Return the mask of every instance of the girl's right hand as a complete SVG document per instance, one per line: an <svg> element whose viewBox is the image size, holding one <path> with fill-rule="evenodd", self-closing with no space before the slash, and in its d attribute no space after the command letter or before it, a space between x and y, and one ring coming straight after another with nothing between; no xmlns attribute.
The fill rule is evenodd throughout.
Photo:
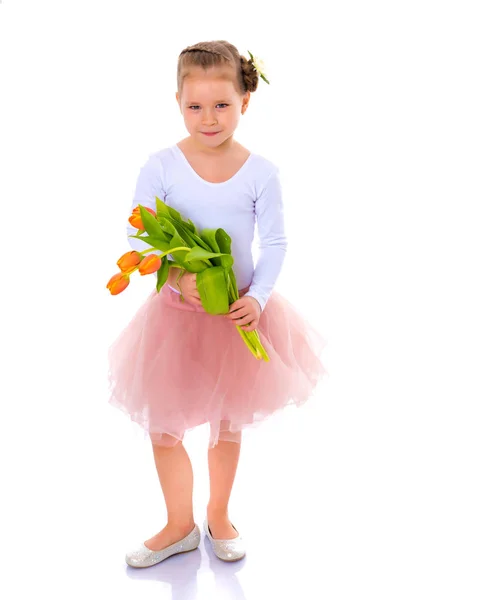
<svg viewBox="0 0 479 600"><path fill-rule="evenodd" d="M185 301L194 306L202 307L201 299L198 291L196 285L196 280L197 274L185 271L179 280L177 284L182 294Z"/></svg>

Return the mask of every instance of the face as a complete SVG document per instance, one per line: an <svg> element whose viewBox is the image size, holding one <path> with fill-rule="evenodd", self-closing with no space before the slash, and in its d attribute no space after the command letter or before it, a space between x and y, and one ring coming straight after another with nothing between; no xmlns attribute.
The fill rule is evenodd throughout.
<svg viewBox="0 0 479 600"><path fill-rule="evenodd" d="M183 116L186 127L195 145L200 149L209 150L216 150L222 147L226 148L232 141L233 134L239 123L240 117L246 111L250 96L248 91L243 97L237 92L232 81L224 71L217 68L210 68L206 71L199 67L183 80L183 87L181 97L176 92L176 98ZM217 132L216 135L204 135L209 132Z"/></svg>

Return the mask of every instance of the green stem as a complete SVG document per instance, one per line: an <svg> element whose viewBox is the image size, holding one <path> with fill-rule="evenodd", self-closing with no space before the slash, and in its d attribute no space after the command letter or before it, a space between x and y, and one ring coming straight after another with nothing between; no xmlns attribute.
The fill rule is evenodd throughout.
<svg viewBox="0 0 479 600"><path fill-rule="evenodd" d="M263 359L267 362L269 362L269 357L264 347L261 342L258 331L254 329L254 331L250 333L255 336L256 342L256 346Z"/></svg>
<svg viewBox="0 0 479 600"><path fill-rule="evenodd" d="M180 250L190 251L192 249L189 247L179 247L171 249L170 249L163 253L159 255L157 255L161 258L166 255L174 252ZM142 254L150 252L156 248L151 247L153 248L149 248L142 251L138 251L139 254Z"/></svg>
<svg viewBox="0 0 479 600"><path fill-rule="evenodd" d="M256 358L263 358L267 362L269 362L269 357L260 340L259 335L257 330L254 330L250 332L244 332L252 346L255 348Z"/></svg>
<svg viewBox="0 0 479 600"><path fill-rule="evenodd" d="M257 331L247 332L242 329L242 326L236 326L245 343L255 357L255 358L260 359L261 357L268 362L269 358L262 344ZM228 291L229 301L230 304L239 299L239 293L234 288L234 287L230 278Z"/></svg>
<svg viewBox="0 0 479 600"><path fill-rule="evenodd" d="M237 325L236 327L244 341L247 346L253 355L258 359L258 352L254 345L252 343L249 336L248 337L248 332L243 331L241 327L241 326Z"/></svg>
<svg viewBox="0 0 479 600"><path fill-rule="evenodd" d="M229 290L228 288L229 299L233 301L229 303L231 303L239 299L239 294L237 290L235 289L231 280L231 278L229 278Z"/></svg>

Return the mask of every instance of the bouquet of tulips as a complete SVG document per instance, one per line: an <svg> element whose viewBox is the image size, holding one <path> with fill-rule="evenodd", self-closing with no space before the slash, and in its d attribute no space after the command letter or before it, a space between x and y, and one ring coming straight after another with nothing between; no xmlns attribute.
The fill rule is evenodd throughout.
<svg viewBox="0 0 479 600"><path fill-rule="evenodd" d="M137 234L130 236L141 240L152 247L161 251L159 255L151 253L151 248L139 252L135 250L123 254L117 262L121 272L113 275L106 286L113 296L120 293L129 285L131 274L137 269L141 275L157 273L157 293L167 281L170 266L181 269L178 281L185 271L196 273L196 284L204 310L211 315L227 314L231 303L239 299L239 295L235 276L232 267L234 260L231 253L231 239L224 229L204 229L200 234L191 220L185 221L180 213L156 197L156 211L141 205L135 207L129 221L134 228L138 229ZM240 326L236 326L247 347L258 360L270 361L262 345L257 330L246 332ZM169 260L168 255L173 256L174 260Z"/></svg>

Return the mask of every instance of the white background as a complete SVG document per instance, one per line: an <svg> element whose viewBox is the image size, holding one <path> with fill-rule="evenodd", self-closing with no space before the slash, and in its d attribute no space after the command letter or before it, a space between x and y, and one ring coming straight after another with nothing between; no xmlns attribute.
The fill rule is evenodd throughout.
<svg viewBox="0 0 479 600"><path fill-rule="evenodd" d="M267 3L124 1L3 1L0 6L0 191L2 214L2 396L1 595L12 600L40 592L50 598L260 599L282 597L312 599L478 599L478 576L478 304L478 21L474 2L450 1ZM127 568L123 556L130 547L154 535L164 526L165 510L150 447L136 426L107 403L106 350L151 290L155 276L136 278L126 292L113 298L105 287L127 245L125 228L138 171L150 153L188 135L175 99L177 57L185 46L212 39L228 39L246 56L249 49L264 61L270 86L261 81L235 135L238 141L281 167L290 248L276 288L298 306L329 342L322 357L330 375L303 409L286 411L245 438L230 507L230 517L247 542L248 556L237 564L221 563L202 542L199 551L177 556L147 570ZM199 427L185 441L195 472L195 519L201 525L208 497L207 430Z"/></svg>

